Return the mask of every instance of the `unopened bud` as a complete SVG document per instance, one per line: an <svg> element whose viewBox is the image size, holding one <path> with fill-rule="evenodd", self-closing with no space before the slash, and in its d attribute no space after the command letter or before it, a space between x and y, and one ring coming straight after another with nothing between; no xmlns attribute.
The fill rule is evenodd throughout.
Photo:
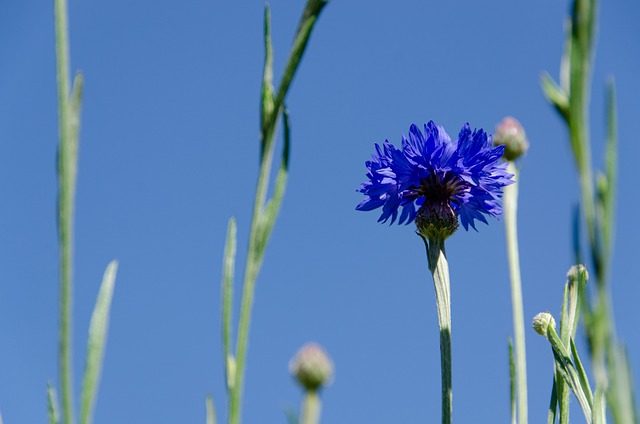
<svg viewBox="0 0 640 424"><path fill-rule="evenodd" d="M333 374L333 364L329 356L321 346L315 343L308 343L300 349L289 365L290 372L307 391L314 391L331 381Z"/></svg>
<svg viewBox="0 0 640 424"><path fill-rule="evenodd" d="M421 236L429 240L445 240L455 232L459 226L458 219L458 215L447 202L433 202L425 201L418 211L415 221L418 232Z"/></svg>
<svg viewBox="0 0 640 424"><path fill-rule="evenodd" d="M493 141L494 145L506 145L503 155L504 159L508 161L512 161L523 155L528 150L529 144L524 129L518 120L512 117L506 117L499 123L493 136Z"/></svg>
<svg viewBox="0 0 640 424"><path fill-rule="evenodd" d="M536 332L542 336L546 336L549 325L555 329L556 324L554 319L550 313L546 312L541 312L536 315L533 320L533 327Z"/></svg>
<svg viewBox="0 0 640 424"><path fill-rule="evenodd" d="M579 264L571 267L567 274L567 279L571 282L575 283L580 282L586 283L589 279L589 275L587 271L585 265Z"/></svg>

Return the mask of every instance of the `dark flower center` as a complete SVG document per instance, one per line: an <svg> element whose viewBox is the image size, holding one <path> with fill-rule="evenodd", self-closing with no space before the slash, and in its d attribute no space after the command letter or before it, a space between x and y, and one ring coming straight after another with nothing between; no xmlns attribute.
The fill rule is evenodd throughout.
<svg viewBox="0 0 640 424"><path fill-rule="evenodd" d="M420 186L416 191L419 197L424 197L427 203L448 203L452 201L456 203L454 195L461 193L466 188L466 184L462 179L457 176L445 173L434 173L421 180Z"/></svg>

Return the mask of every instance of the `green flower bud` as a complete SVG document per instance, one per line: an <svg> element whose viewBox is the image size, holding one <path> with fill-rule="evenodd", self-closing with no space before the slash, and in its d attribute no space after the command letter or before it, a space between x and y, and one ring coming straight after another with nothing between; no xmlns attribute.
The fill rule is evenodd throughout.
<svg viewBox="0 0 640 424"><path fill-rule="evenodd" d="M300 349L289 365L290 373L295 377L305 390L314 391L327 384L332 380L334 368L333 364L329 356L321 346L315 343L308 343Z"/></svg>
<svg viewBox="0 0 640 424"><path fill-rule="evenodd" d="M571 267L567 274L567 279L573 283L582 282L586 283L589 279L589 275L587 271L585 265L579 264Z"/></svg>
<svg viewBox="0 0 640 424"><path fill-rule="evenodd" d="M523 155L528 150L529 144L524 129L518 120L512 117L506 117L499 123L493 136L493 141L494 145L506 145L503 156L505 160L512 161Z"/></svg>
<svg viewBox="0 0 640 424"><path fill-rule="evenodd" d="M457 229L459 225L457 213L452 209L448 202L430 202L426 201L420 208L415 219L416 226L419 234L423 237L429 240L439 239L444 240L451 236Z"/></svg>
<svg viewBox="0 0 640 424"><path fill-rule="evenodd" d="M555 321L551 314L547 312L541 312L536 315L533 320L533 327L536 332L542 336L546 336L547 332L548 326L551 325L551 327L555 329L556 325Z"/></svg>

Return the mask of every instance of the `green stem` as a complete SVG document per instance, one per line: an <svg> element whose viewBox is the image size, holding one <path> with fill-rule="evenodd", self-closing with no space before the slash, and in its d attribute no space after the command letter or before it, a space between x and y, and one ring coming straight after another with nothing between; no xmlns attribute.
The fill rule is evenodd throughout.
<svg viewBox="0 0 640 424"><path fill-rule="evenodd" d="M574 393L583 411L587 423L591 423L592 413L592 398L590 393L586 394L581 385L579 375L567 349L562 342L553 327L550 324L547 330L546 336L552 347L556 361L556 369L561 372L562 376Z"/></svg>
<svg viewBox="0 0 640 424"><path fill-rule="evenodd" d="M436 296L440 334L441 368L442 390L442 424L451 424L452 408L452 371L451 348L451 323L450 300L450 282L448 265L445 248L444 240L438 239L425 240L427 249L428 265L433 277Z"/></svg>
<svg viewBox="0 0 640 424"><path fill-rule="evenodd" d="M240 403L244 380L244 373L246 365L246 357L252 308L253 306L256 278L262 262L262 255L258 248L258 236L271 163L273 149L270 149L263 158L260 168L260 174L256 191L247 260L245 270L245 275L242 293L241 312L238 330L236 354L236 365L235 382L230 397L230 410L229 423L234 424L240 423Z"/></svg>
<svg viewBox="0 0 640 424"><path fill-rule="evenodd" d="M300 424L319 424L320 420L321 406L321 402L320 397L318 391L314 390L306 390L305 393L302 407Z"/></svg>
<svg viewBox="0 0 640 424"><path fill-rule="evenodd" d="M72 371L71 346L72 342L71 327L72 290L73 226L75 180L75 154L73 145L71 124L72 114L69 103L69 63L67 17L67 6L65 0L55 0L55 21L58 95L59 133L60 142L58 153L58 180L59 184L58 217L59 242L61 247L60 262L59 368L61 384L61 395L63 422L69 424L73 423L72 404Z"/></svg>
<svg viewBox="0 0 640 424"><path fill-rule="evenodd" d="M521 275L520 271L517 226L517 209L519 173L514 163L509 161L507 172L514 174L515 183L504 188L504 215L510 274L513 315L515 350L517 397L518 424L524 424L528 423L527 393L526 354Z"/></svg>
<svg viewBox="0 0 640 424"><path fill-rule="evenodd" d="M291 52L284 71L282 80L276 96L274 97L271 84L272 70L272 54L270 34L270 15L268 3L265 7L265 66L263 78L261 118L261 144L260 167L254 202L249 244L243 284L240 316L237 335L235 380L229 399L229 424L240 424L240 408L243 389L249 333L256 281L262 262L265 247L278 214L278 210L286 178L282 178L277 182L276 193L279 197L278 206L265 212L265 208L275 146L274 138L278 117L284 112L284 100L308 42L311 31L320 12L326 4L326 0L308 0L307 4L299 25ZM288 150L288 128L285 128L285 148L283 160L286 168ZM285 115L285 127L287 126Z"/></svg>

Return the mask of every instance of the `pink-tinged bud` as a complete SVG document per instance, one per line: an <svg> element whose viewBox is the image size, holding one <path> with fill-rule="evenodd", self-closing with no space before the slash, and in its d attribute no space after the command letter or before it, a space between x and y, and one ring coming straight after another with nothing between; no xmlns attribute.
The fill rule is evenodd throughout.
<svg viewBox="0 0 640 424"><path fill-rule="evenodd" d="M321 386L327 385L332 379L334 369L332 361L324 349L319 345L315 343L308 343L300 349L289 365L290 372L306 390L312 391L318 390Z"/></svg>
<svg viewBox="0 0 640 424"><path fill-rule="evenodd" d="M508 161L512 161L523 155L528 150L529 144L524 129L518 120L512 117L506 117L499 123L493 136L493 141L494 145L505 145L505 149L503 155L504 159Z"/></svg>

